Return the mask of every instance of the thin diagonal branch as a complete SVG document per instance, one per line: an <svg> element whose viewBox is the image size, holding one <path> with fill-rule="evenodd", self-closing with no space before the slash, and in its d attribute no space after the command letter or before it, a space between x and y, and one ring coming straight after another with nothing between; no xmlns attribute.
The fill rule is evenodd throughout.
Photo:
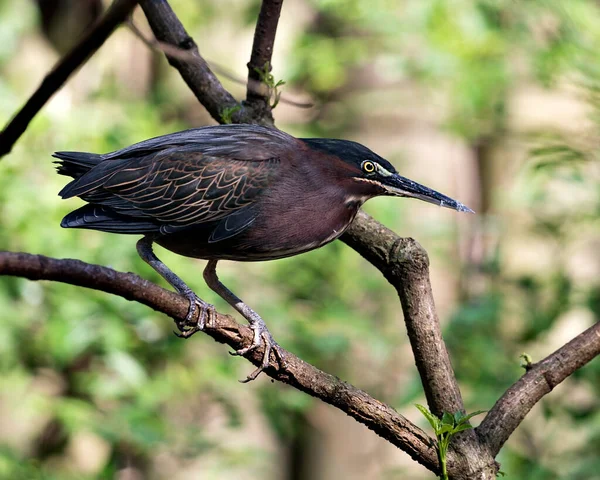
<svg viewBox="0 0 600 480"><path fill-rule="evenodd" d="M373 398L363 391L305 362L289 352L285 352L285 368L281 370L273 355L270 367L264 371L274 379L290 385L340 409L410 455L414 459L432 471L437 471L438 465L433 440L420 429L389 406ZM0 275L20 276L33 280L51 280L93 289L117 295L131 301L136 301L176 319L185 319L189 305L185 297L166 290L131 273L122 273L109 268L70 259L57 259L24 253L0 252ZM253 334L249 327L238 324L230 315L216 314L214 325L204 331L219 343L225 343L237 350L251 344ZM258 367L262 359L262 348L249 353L248 359Z"/></svg>
<svg viewBox="0 0 600 480"><path fill-rule="evenodd" d="M140 30L130 18L128 25L133 34L149 48L155 51L161 52L168 56L177 58L182 61L193 62L197 61L197 57L191 52L163 42L153 39L148 39ZM246 85L246 80L236 75L223 66L212 61L206 60L207 64L215 73L236 83L242 85ZM298 102L289 98L284 95L280 95L280 101L296 107L306 109L314 107L314 104L310 103ZM255 89L260 88L263 82L257 81L247 81L248 89L254 88Z"/></svg>
<svg viewBox="0 0 600 480"><path fill-rule="evenodd" d="M46 76L38 88L21 109L5 127L0 134L0 158L9 153L16 142L25 131L30 122L46 103L63 85L72 74L87 61L90 56L98 50L118 26L126 20L137 4L137 0L115 0L101 19L70 52L65 55L59 62Z"/></svg>
<svg viewBox="0 0 600 480"><path fill-rule="evenodd" d="M271 89L268 85L264 83L264 76L271 71L272 67L271 61L277 28L283 1L284 0L263 0L256 25L255 30L251 56L248 66L248 78L247 101L252 107L261 112L264 117L269 118L272 124L273 120L270 103Z"/></svg>
<svg viewBox="0 0 600 480"><path fill-rule="evenodd" d="M223 123L225 117L224 113L229 111L232 120L236 123L267 123L261 117L253 115L251 110L238 102L222 85L200 54L196 43L189 35L166 0L140 0L140 4L144 12L155 37L161 44L165 44L190 53L190 58L182 59L180 55L173 55L165 49L165 54L170 64L177 69L188 86L202 105L217 122ZM190 61L191 57L195 61Z"/></svg>
<svg viewBox="0 0 600 480"><path fill-rule="evenodd" d="M488 447L492 455L496 455L513 432L517 428L534 405L570 375L600 354L600 321L535 365L506 391L489 412L476 430L482 440Z"/></svg>

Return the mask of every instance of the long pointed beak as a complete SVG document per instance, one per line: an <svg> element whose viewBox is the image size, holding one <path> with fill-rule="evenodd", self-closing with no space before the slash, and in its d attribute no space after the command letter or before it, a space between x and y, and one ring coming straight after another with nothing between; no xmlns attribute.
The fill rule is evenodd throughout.
<svg viewBox="0 0 600 480"><path fill-rule="evenodd" d="M416 198L439 206L453 209L460 212L475 213L470 208L459 202L436 191L397 174L393 174L386 178L384 185L389 195L393 196L408 197Z"/></svg>

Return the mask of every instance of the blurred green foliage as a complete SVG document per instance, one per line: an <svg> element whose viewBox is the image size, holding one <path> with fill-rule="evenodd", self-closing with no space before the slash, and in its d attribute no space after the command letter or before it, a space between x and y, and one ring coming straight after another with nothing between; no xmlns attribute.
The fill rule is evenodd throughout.
<svg viewBox="0 0 600 480"><path fill-rule="evenodd" d="M318 103L311 120L300 125L279 125L299 135L352 136L387 103L372 101L363 112L360 94L375 95L381 85L403 85L443 111L442 128L465 145L527 141L530 154L508 186L494 186L492 210L481 215L507 229L515 218L524 225L528 240L554 252L547 268L511 271L507 234L475 267L454 257L459 229L453 218L409 232L406 227L413 203L390 200L373 201L366 209L395 231L417 237L431 252L433 266L445 266L464 285L481 284L475 292L457 285L443 285L458 299L446 323L446 338L469 411L489 407L522 372L518 357L523 351L534 352L534 362L550 352L548 339L571 311L583 312L595 321L600 320L600 281L578 279L570 265L570 255L584 236L598 243L600 204L597 146L600 130L600 69L596 54L600 45L600 11L596 1L430 0L310 0L305 4L310 20L291 43L285 63L273 65L275 77L306 93ZM6 412L1 421L0 478L30 479L112 478L129 465L146 478L162 478L190 468L203 478L239 477L280 479L286 460L254 442L253 417L263 414L270 429L259 438L274 437L276 446L295 448L308 438L315 401L299 392L261 380L242 387L237 382L252 366L228 355L223 347L200 335L185 342L172 335L172 322L140 305L112 296L55 283L36 283L0 276L0 410ZM104 74L83 100L58 99L39 114L11 154L0 162L0 249L76 258L136 273L161 284L162 280L136 256L133 238L58 228L61 217L78 205L76 201L62 202L56 195L66 180L55 175L49 154L56 150L112 151L142 139L189 127L196 114L182 82L162 64L145 99L132 96L113 69ZM379 274L350 249L338 242L296 258L256 265L223 264L221 279L264 316L278 342L307 361L357 384L400 409L422 399L421 385L410 360L402 363L410 372L398 372L397 351L407 352L398 299ZM511 479L598 479L600 440L600 363L595 361L568 380L570 392L578 392L578 402L562 389L545 399L499 456L502 468ZM516 86L533 84L556 92L566 82L590 105L590 122L579 136L551 130L517 133L510 130L510 99ZM33 3L0 0L0 118L9 119L37 82L27 78L27 62L14 54L40 42ZM230 29L251 30L259 2L228 1L217 8L215 2L175 0L171 3L201 46L205 31L227 22ZM220 311L230 310L202 284L201 263L159 250L162 259ZM75 462L79 444L92 444L100 465L87 471ZM573 439L573 446L561 445L561 437ZM597 251L587 261L598 262ZM402 114L403 104L393 105Z"/></svg>

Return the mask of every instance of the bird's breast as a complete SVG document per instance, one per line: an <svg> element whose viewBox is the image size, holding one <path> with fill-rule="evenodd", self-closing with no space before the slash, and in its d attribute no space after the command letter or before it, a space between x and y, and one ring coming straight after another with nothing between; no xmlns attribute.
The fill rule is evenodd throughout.
<svg viewBox="0 0 600 480"><path fill-rule="evenodd" d="M313 195L306 194L298 201L291 203L272 201L265 201L262 206L260 215L240 240L245 244L248 254L258 257L279 258L295 255L318 248L336 239L343 234L356 215L364 200L355 200L349 201L341 196L333 195L328 196L324 193Z"/></svg>

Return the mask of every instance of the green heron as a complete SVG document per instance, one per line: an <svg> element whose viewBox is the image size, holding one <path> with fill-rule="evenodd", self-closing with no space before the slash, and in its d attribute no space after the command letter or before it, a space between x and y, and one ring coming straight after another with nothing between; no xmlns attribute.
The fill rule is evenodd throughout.
<svg viewBox="0 0 600 480"><path fill-rule="evenodd" d="M202 300L152 252L153 242L183 256L209 260L203 277L210 287L248 320L254 333L252 345L234 353L241 356L265 343L262 365L246 379L253 380L268 364L271 351L280 352L263 320L220 282L216 274L218 260L261 261L288 257L318 248L338 238L346 230L365 201L381 195L415 198L462 212L472 212L468 207L442 194L399 175L390 163L362 145L351 141L328 139L297 139L275 128L244 124L202 127L153 138L111 153L56 152L58 174L74 177L58 194L63 198L79 197L88 203L69 214L60 222L64 228L84 228L114 233L144 235L137 243L138 254L173 287L191 301L186 320L178 323L181 337L187 337L204 328L214 308ZM190 326L199 307L198 320Z"/></svg>

